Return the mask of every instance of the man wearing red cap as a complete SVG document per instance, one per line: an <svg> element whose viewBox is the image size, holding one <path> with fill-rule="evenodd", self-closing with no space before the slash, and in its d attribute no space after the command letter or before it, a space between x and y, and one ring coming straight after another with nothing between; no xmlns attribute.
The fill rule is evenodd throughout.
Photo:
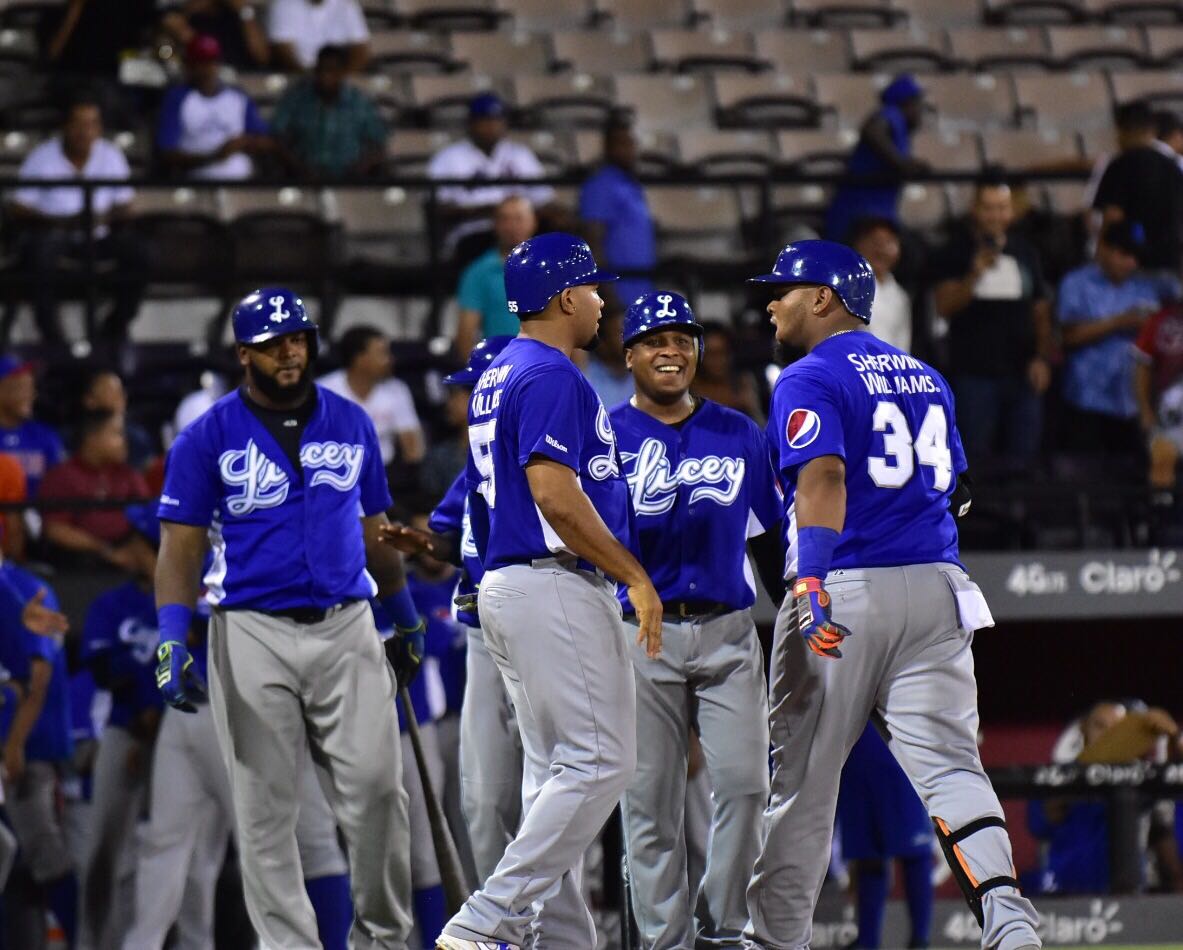
<svg viewBox="0 0 1183 950"><path fill-rule="evenodd" d="M219 76L221 49L215 37L195 33L187 43L185 51L187 82L169 89L161 106L157 142L162 160L169 169L197 178L225 180L250 179L254 171L252 156L272 149L267 127L252 99L240 89L223 84Z"/></svg>

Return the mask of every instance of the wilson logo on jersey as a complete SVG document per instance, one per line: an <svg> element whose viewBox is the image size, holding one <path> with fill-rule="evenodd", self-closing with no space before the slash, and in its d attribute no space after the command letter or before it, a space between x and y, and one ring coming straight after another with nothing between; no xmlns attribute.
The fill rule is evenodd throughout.
<svg viewBox="0 0 1183 950"><path fill-rule="evenodd" d="M690 492L689 504L706 498L726 507L735 502L743 483L745 468L745 459L713 456L683 459L672 472L664 443L658 439L646 438L636 453L622 453L626 468L631 467L626 474L635 510L638 514L656 515L668 512L675 503L679 485L697 486Z"/></svg>
<svg viewBox="0 0 1183 950"><path fill-rule="evenodd" d="M242 516L257 509L277 507L285 502L290 488L288 476L281 466L267 457L251 439L245 449L224 452L219 458L219 471L223 481L228 487L241 487L241 492L226 499L226 510L233 516ZM341 492L351 491L357 484L364 459L364 445L333 442L310 442L301 447L300 464L306 469L316 470L310 481L310 488L324 483Z"/></svg>
<svg viewBox="0 0 1183 950"><path fill-rule="evenodd" d="M799 408L792 411L789 415L786 430L786 435L789 447L793 449L801 449L812 443L820 433L820 419L815 411L809 409Z"/></svg>

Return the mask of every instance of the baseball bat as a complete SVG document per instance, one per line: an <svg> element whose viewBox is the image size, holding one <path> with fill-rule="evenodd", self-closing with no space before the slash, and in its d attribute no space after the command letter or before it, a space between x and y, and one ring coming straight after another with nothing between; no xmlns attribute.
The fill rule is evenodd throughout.
<svg viewBox="0 0 1183 950"><path fill-rule="evenodd" d="M433 844L441 876L449 916L456 914L472 892L467 882L457 849L441 805L432 783L411 698L405 686L399 693L425 799Z"/></svg>

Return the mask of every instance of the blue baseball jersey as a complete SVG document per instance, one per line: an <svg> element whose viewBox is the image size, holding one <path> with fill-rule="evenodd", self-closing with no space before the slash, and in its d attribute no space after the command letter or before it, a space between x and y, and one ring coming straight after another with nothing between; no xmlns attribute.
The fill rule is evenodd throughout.
<svg viewBox="0 0 1183 950"><path fill-rule="evenodd" d="M162 520L209 527L214 560L204 579L208 603L225 608L272 610L295 607L329 607L346 600L368 599L376 594L377 587L368 572L359 518L381 513L392 504L374 425L361 407L317 385L315 408L302 434L300 449L301 472L294 471L285 453L236 391L224 396L180 434L169 453L158 514Z"/></svg>
<svg viewBox="0 0 1183 950"><path fill-rule="evenodd" d="M0 451L13 456L17 459L26 477L27 494L31 498L35 497L42 478L50 468L65 460L66 453L62 440L54 430L45 424L32 420L26 420L12 428L0 427Z"/></svg>
<svg viewBox="0 0 1183 950"><path fill-rule="evenodd" d="M428 523L430 529L441 535L455 534L459 540L462 569L454 592L456 596L473 594L477 591L484 572L473 535L470 505L465 472L461 472L431 514ZM479 620L476 610L461 610L457 608L453 614L458 621L472 627L479 627Z"/></svg>
<svg viewBox="0 0 1183 950"><path fill-rule="evenodd" d="M162 699L155 685L156 647L160 643L154 595L132 581L96 597L88 610L82 634L82 658L90 667L104 667L112 681L109 725L127 728L144 708L162 708Z"/></svg>
<svg viewBox="0 0 1183 950"><path fill-rule="evenodd" d="M468 489L480 495L470 511L475 536L485 569L489 571L566 551L560 538L535 505L524 467L535 456L555 461L574 470L584 491L612 534L627 547L631 534L627 484L621 472L615 438L609 416L597 394L577 367L558 349L521 336L510 342L478 380L469 405ZM487 536L482 536L487 518Z"/></svg>
<svg viewBox="0 0 1183 950"><path fill-rule="evenodd" d="M844 459L846 472L846 518L831 566L836 569L944 562L959 564L956 526L947 501L967 463L956 427L952 391L942 376L926 364L866 332L846 332L831 336L782 372L773 390L768 431L785 496L786 524L790 523L799 468L816 457L834 455ZM795 552L795 538L789 537L786 551ZM795 573L795 563L789 562L786 574Z"/></svg>
<svg viewBox="0 0 1183 950"><path fill-rule="evenodd" d="M463 699L466 677L466 658L467 634L463 625L453 616L452 603L458 572L452 571L444 579L428 580L413 572L408 574L407 585L416 606L426 623L425 648L427 656L435 659L443 688L447 712L459 712Z"/></svg>
<svg viewBox="0 0 1183 950"><path fill-rule="evenodd" d="M662 422L627 402L610 411L635 516L633 549L652 580L662 600L711 600L739 610L749 607L756 601L754 580L746 552L746 539L780 527L782 503L765 434L746 415L704 399L691 416L676 427ZM617 592L626 609L630 608L625 590Z"/></svg>

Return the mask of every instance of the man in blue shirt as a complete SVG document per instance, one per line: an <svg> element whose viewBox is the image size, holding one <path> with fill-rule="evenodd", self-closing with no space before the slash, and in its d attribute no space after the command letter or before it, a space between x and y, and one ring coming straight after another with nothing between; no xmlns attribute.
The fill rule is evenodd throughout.
<svg viewBox="0 0 1183 950"><path fill-rule="evenodd" d="M846 241L856 220L863 217L880 217L898 223L898 201L901 188L900 176L927 170L928 164L911 156L911 136L921 123L924 106L923 99L924 91L914 77L905 73L896 77L881 93L881 108L869 117L861 130L859 140L847 163L846 171L851 177L874 176L886 179L882 184L842 184L835 191L826 219L825 234L831 240Z"/></svg>
<svg viewBox="0 0 1183 950"><path fill-rule="evenodd" d="M608 267L625 272L613 290L625 306L642 294L653 290L653 281L642 273L653 270L657 263L656 230L641 184L636 175L638 148L633 128L627 121L614 117L606 126L604 132L604 163L582 186L579 198L579 213L592 246Z"/></svg>
<svg viewBox="0 0 1183 950"><path fill-rule="evenodd" d="M1110 222L1101 232L1093 262L1073 270L1062 279L1056 307L1064 346L1068 354L1064 370L1064 398L1070 409L1065 422L1065 448L1082 454L1141 458L1143 447L1133 380L1134 358L1133 341L1149 315L1178 293L1178 281L1149 276L1138 270L1146 239L1139 225L1124 221Z"/></svg>
<svg viewBox="0 0 1183 950"><path fill-rule="evenodd" d="M49 469L65 459L66 453L61 437L50 427L32 419L36 395L36 387L31 365L11 356L0 356L0 451L16 458L25 474L28 497L35 497L41 480Z"/></svg>

